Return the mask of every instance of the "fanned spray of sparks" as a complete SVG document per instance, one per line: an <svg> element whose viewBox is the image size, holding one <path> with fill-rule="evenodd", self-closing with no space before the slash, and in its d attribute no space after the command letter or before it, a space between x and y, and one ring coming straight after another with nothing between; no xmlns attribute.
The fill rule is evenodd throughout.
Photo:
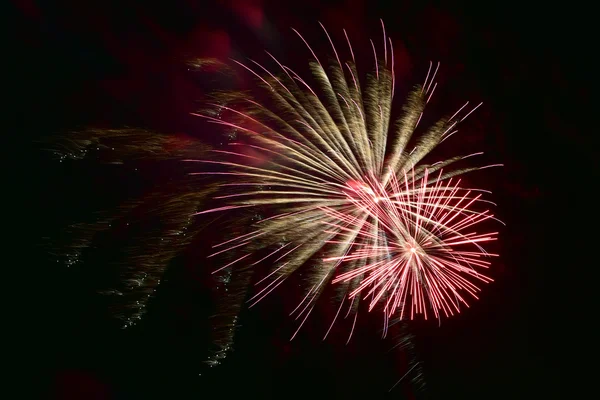
<svg viewBox="0 0 600 400"><path fill-rule="evenodd" d="M232 191L219 197L229 203L200 213L259 207L275 213L258 222L252 231L217 245L211 257L224 253L235 254L219 271L243 264L253 266L264 261L273 265L273 271L258 283L264 287L249 301L253 306L304 265L312 281L304 298L292 313L302 325L312 310L316 300L337 272L340 305L336 319L345 304L349 304L345 316L354 313L353 329L356 322L360 292L371 286L372 304L385 297L386 322L395 309L401 309L409 293L413 299L412 311L425 313L426 300L431 302L436 316L441 309L445 316L458 310L459 288L474 294L476 287L461 277L463 273L484 281L490 281L470 268L488 266L478 258L485 252L452 251L453 247L463 242L476 243L492 238L463 232L489 215L471 212L466 205L478 200L460 196L462 189L441 183L449 178L480 168L464 168L442 173L442 169L472 155L454 157L428 165L421 162L436 146L454 134L459 123L480 106L469 108L468 102L452 115L425 129L418 127L425 109L437 86L435 79L439 66L430 65L425 81L410 93L397 120L391 121L395 82L392 40L386 37L383 25L383 50L371 42L376 66L364 85L360 82L349 37L344 30L351 59L343 62L327 31L321 26L331 45L336 60L326 70L304 38L296 31L314 58L310 66L316 86L312 87L297 74L268 53L278 71L272 71L251 59L248 63L234 62L253 74L269 99L258 103L247 93L218 93L209 110L194 114L242 135L246 141L228 143L233 149L216 153L233 160L187 160L221 166L224 170L197 173L228 176L234 180L221 186ZM410 189L402 190L402 184L409 185L406 170L411 171Z"/></svg>
<svg viewBox="0 0 600 400"><path fill-rule="evenodd" d="M428 182L428 169L423 176L417 180L414 176L404 175L402 182L392 177L392 190L389 194L380 187L376 203L369 198L375 193L363 194L358 200L353 199L357 207L370 215L372 219L365 223L357 239L353 239L355 250L344 256L328 258L324 261L340 261L352 263L361 260L371 260L361 267L352 266L334 279L333 283L349 281L359 276L364 276L357 288L349 294L350 299L364 292L364 299L370 298L369 310L373 309L378 302L383 301L386 317L390 318L399 309L401 319L406 316L413 320L415 314L423 314L427 319L429 307L438 320L442 313L447 317L460 311L460 303L469 306L460 293L465 292L476 298L477 286L467 278L486 283L493 280L476 270L489 267L490 263L481 258L493 256L481 247L480 243L495 240L497 232L480 234L472 230L476 225L486 220L495 218L487 210L480 212L473 209L474 204L483 202L481 193L473 195L474 190L462 189L458 183L436 181L432 186ZM324 210L340 221L332 226L343 231L354 223L354 216L340 213L335 210ZM377 221L380 229L375 229L372 221Z"/></svg>

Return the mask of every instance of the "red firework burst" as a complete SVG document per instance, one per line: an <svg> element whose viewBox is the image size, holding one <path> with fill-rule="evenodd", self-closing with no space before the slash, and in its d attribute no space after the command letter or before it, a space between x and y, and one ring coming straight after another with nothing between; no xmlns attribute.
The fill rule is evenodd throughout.
<svg viewBox="0 0 600 400"><path fill-rule="evenodd" d="M483 258L497 255L486 252L481 243L496 240L497 232L479 233L474 229L484 221L492 219L497 220L488 210L480 211L474 210L479 203L491 203L482 199L482 190L460 188L460 180L454 184L451 179L447 182L436 179L429 180L428 169L421 176L404 174L401 181L393 176L389 193L374 181L370 187L348 184L354 195L350 199L373 218L363 224L359 234L351 243L353 250L342 256L328 258L324 260L352 264L334 279L334 283L351 281L358 278L360 283L347 296L352 299L362 293L364 299L370 298L369 311L382 302L386 320L399 310L399 318L408 317L412 320L416 314L422 314L427 320L429 308L435 317L448 316L460 312L460 305L469 306L463 295L467 293L476 299L479 289L474 282L489 283L492 279L477 270L489 268L490 263ZM332 209L324 209L328 214L337 218L341 223L330 224L337 230L343 231L353 224L354 216L344 214ZM362 266L356 268L356 262L362 262Z"/></svg>

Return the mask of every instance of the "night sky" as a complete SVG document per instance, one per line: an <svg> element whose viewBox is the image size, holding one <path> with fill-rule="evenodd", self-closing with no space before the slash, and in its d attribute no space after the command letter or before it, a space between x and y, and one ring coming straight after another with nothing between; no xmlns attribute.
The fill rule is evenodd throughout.
<svg viewBox="0 0 600 400"><path fill-rule="evenodd" d="M360 62L371 63L369 38L380 39L379 17L384 19L388 35L393 38L400 91L422 80L430 60L442 62L436 110L455 109L464 99L485 104L467 123L462 141L486 152L486 161L505 163L504 169L478 173L473 182L493 191L499 217L508 225L500 230L499 253L492 272L495 283L485 286L480 298L470 309L438 326L436 322L409 323L426 385L421 391L406 384L388 394L388 390L405 371L402 353L387 352L394 342L380 340L378 333L363 326L355 341L345 347L346 333L321 343L319 319L305 327L308 333L289 343L294 326L287 321L277 292L261 306L242 313L243 326L236 338L235 351L210 372L201 364L206 355L211 304L204 283L192 271L203 268L203 260L183 261L171 268L143 326L131 334L119 329L91 289L98 274L61 267L39 244L70 222L88 217L93 210L117 205L121 198L141 192L170 172L136 173L124 166L95 166L93 162L58 164L35 146L29 183L36 206L28 214L33 222L31 263L43 287L33 322L37 334L34 392L42 398L73 399L212 398L372 398L491 399L567 398L577 384L565 374L578 332L578 313L573 306L586 295L575 288L579 280L572 271L585 265L581 252L571 248L582 245L568 220L585 216L584 186L597 182L598 157L591 131L583 126L594 115L583 111L591 103L591 27L585 10L526 6L521 3L467 6L440 2L410 1L213 1L174 0L157 7L151 2L14 0L11 33L16 43L18 83L14 98L19 137L33 143L47 136L88 126L111 127L132 126L208 140L215 136L190 115L203 93L184 63L192 57L253 58L264 62L267 48L287 64L304 69L310 54L289 28L299 29L319 54L329 54L330 48L317 23L321 21L342 45L341 28L347 28ZM591 182L583 173L594 172Z"/></svg>

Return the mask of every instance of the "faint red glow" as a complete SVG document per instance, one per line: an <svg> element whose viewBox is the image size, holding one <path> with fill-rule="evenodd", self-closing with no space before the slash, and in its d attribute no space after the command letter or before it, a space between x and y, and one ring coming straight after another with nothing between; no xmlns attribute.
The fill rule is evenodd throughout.
<svg viewBox="0 0 600 400"><path fill-rule="evenodd" d="M264 21L263 4L263 0L231 0L230 3L230 8L242 19L251 27L257 29L261 27Z"/></svg>
<svg viewBox="0 0 600 400"><path fill-rule="evenodd" d="M82 371L65 371L58 374L55 380L54 398L61 400L99 400L112 398L110 391L106 385L100 381L92 374Z"/></svg>
<svg viewBox="0 0 600 400"><path fill-rule="evenodd" d="M28 17L34 19L38 19L42 16L40 10L33 0L19 0L14 2L21 11L25 13Z"/></svg>
<svg viewBox="0 0 600 400"><path fill-rule="evenodd" d="M228 33L224 30L212 30L203 26L190 34L191 45L200 57L207 58L215 58L223 61L228 59L231 55L231 39Z"/></svg>

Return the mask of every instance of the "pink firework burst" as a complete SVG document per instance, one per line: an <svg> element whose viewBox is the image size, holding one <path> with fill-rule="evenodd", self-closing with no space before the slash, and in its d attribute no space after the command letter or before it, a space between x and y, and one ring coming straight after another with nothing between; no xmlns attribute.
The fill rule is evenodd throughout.
<svg viewBox="0 0 600 400"><path fill-rule="evenodd" d="M355 205L371 216L351 242L353 250L342 256L328 258L324 260L351 264L344 271L333 279L333 283L348 282L358 278L360 283L347 296L351 299L361 295L363 300L370 299L369 312L382 302L386 321L398 311L400 319L407 317L413 320L416 314L422 314L427 320L429 310L438 320L442 315L447 317L459 312L461 304L468 307L464 294L477 298L478 287L476 283L487 283L493 280L479 271L489 268L490 262L484 259L498 255L488 253L481 245L497 239L497 232L481 233L475 231L483 222L492 219L498 221L488 210L478 211L479 205L491 202L482 199L483 191L460 187L460 180L456 182L440 180L441 174L432 180L426 168L422 174L404 174L400 181L394 176L391 180L391 192L375 182L369 187L350 185L356 195L350 199ZM337 231L344 231L355 222L356 217L331 209L325 211L340 222L329 225Z"/></svg>

